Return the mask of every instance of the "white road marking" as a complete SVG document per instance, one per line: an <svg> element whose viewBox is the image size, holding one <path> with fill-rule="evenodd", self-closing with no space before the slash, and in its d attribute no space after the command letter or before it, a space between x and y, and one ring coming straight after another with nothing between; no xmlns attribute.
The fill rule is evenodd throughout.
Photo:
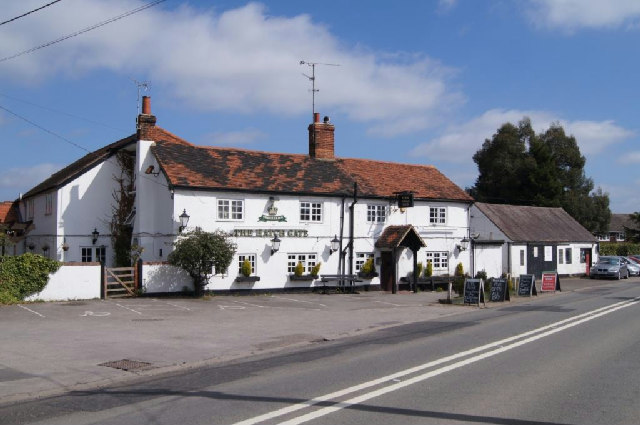
<svg viewBox="0 0 640 425"><path fill-rule="evenodd" d="M112 313L108 312L99 312L85 311L85 313L80 316L83 317L92 316L97 317L105 317L110 315Z"/></svg>
<svg viewBox="0 0 640 425"><path fill-rule="evenodd" d="M382 301L373 301L376 303L385 304L400 307L405 307L408 305L401 305L388 302Z"/></svg>
<svg viewBox="0 0 640 425"><path fill-rule="evenodd" d="M116 303L117 306L128 310L138 314L141 315L143 314L140 312L123 305L119 304Z"/></svg>
<svg viewBox="0 0 640 425"><path fill-rule="evenodd" d="M273 296L273 298L275 298L287 300L297 302L310 304L317 305L324 307L328 307L324 304L308 301L295 299L279 296Z"/></svg>
<svg viewBox="0 0 640 425"><path fill-rule="evenodd" d="M290 425L303 423L385 394L476 362L567 329L640 302L640 297L631 300L623 301L568 318L542 327L458 353L383 377L296 404L261 415L238 422L234 425L251 425L269 420L359 391L390 382L396 383L336 404L292 419L281 423ZM432 367L495 347L498 348L414 377L397 383L397 379Z"/></svg>
<svg viewBox="0 0 640 425"><path fill-rule="evenodd" d="M164 302L168 305L171 306L188 311L191 311L191 309L186 307L171 303L167 302Z"/></svg>
<svg viewBox="0 0 640 425"><path fill-rule="evenodd" d="M223 310L229 309L242 310L246 309L246 307L242 306L232 305L234 306L226 305L218 305L219 308Z"/></svg>
<svg viewBox="0 0 640 425"><path fill-rule="evenodd" d="M26 307L22 305L18 304L18 307L22 308L26 310L43 318L45 318L45 316L37 312Z"/></svg>
<svg viewBox="0 0 640 425"><path fill-rule="evenodd" d="M235 303L247 305L249 306L263 308L267 308L267 306L260 305L246 302L231 300L231 301Z"/></svg>

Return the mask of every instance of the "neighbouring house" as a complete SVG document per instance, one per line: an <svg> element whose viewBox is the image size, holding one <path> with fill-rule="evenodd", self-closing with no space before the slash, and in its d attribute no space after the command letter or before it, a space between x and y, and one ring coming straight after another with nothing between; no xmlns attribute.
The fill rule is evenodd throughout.
<svg viewBox="0 0 640 425"><path fill-rule="evenodd" d="M503 274L514 276L522 274L532 274L540 278L542 271L556 271L561 275L578 275L586 273L588 264L594 263L597 255L597 240L592 234L561 208L537 207L482 203L477 202L472 206L470 220L472 244L471 257L473 274L484 269L489 277L497 277Z"/></svg>
<svg viewBox="0 0 640 425"><path fill-rule="evenodd" d="M4 201L0 203L0 231L2 235L0 239L0 255L14 255L19 251L17 244L23 240L25 233L31 228L32 222L21 220L19 205L19 201Z"/></svg>
<svg viewBox="0 0 640 425"><path fill-rule="evenodd" d="M473 199L434 167L369 160L336 157L334 153L334 126L327 117L321 122L317 113L308 128L308 154L288 154L194 145L156 125L149 97L144 97L136 133L89 154L54 174L25 194L20 203L21 215L34 223L20 247L63 261L84 262L100 261L111 267L114 258L113 213L120 208L120 222L129 229L130 243L144 262L165 262L179 236L198 227L206 231L221 230L229 234L237 245L237 251L230 269L211 278L207 289L217 291L250 289L307 288L325 284L310 276L313 266L322 263L319 275L356 274L369 257L375 260L376 273L363 278L363 285L390 290L413 269L414 261L432 262L434 274L452 274L459 261L468 270L471 258L464 242L469 240L469 210ZM239 270L246 259L251 265L251 279L244 279ZM303 263L305 279L297 279L292 276L297 263ZM413 199L413 207L399 207L398 197ZM122 195L127 195L126 218L122 217Z"/></svg>
<svg viewBox="0 0 640 425"><path fill-rule="evenodd" d="M626 239L626 229L637 229L637 224L631 219L630 214L611 214L610 224L607 232L603 234L601 233L596 234L597 239L602 242L624 242Z"/></svg>

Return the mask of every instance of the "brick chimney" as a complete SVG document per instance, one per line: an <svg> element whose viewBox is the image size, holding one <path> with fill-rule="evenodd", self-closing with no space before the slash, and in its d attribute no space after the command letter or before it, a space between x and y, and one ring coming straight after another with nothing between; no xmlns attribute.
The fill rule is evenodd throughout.
<svg viewBox="0 0 640 425"><path fill-rule="evenodd" d="M149 96L142 96L142 110L141 114L137 118L137 134L139 140L152 140L152 139L149 133L152 128L155 127L156 121L156 117L151 114L151 100Z"/></svg>
<svg viewBox="0 0 640 425"><path fill-rule="evenodd" d="M320 122L320 113L314 113L314 122L308 126L309 134L309 155L311 158L326 159L335 159L334 152L334 133L335 127L329 121L329 117L324 117L324 122Z"/></svg>

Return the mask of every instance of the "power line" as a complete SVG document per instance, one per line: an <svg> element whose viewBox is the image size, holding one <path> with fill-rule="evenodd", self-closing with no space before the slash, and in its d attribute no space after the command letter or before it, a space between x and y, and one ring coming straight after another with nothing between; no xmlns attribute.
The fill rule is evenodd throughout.
<svg viewBox="0 0 640 425"><path fill-rule="evenodd" d="M40 7L25 13L19 16L17 16L13 18L0 23L0 25L3 25L11 22L26 16L30 14L45 8L54 4L62 0L55 0L51 2Z"/></svg>
<svg viewBox="0 0 640 425"><path fill-rule="evenodd" d="M56 133L32 121L27 118L20 115L0 105L0 109L5 111L10 114L22 120L47 133L71 145L88 153L92 153L93 152L83 146L72 141L63 136ZM148 180L154 183L164 187L168 187L169 186L142 174L138 174L137 176ZM112 158L106 158L104 162L110 162ZM117 164L113 163L112 164L119 166Z"/></svg>
<svg viewBox="0 0 640 425"><path fill-rule="evenodd" d="M167 0L156 0L147 4L107 20L70 34L40 45L36 47L0 59L0 63L7 61L52 45L66 40L116 21L134 14L159 4Z"/></svg>

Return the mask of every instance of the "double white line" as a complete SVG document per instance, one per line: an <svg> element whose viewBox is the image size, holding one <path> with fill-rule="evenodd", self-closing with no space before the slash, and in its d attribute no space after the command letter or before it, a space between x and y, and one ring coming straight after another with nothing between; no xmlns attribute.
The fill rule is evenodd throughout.
<svg viewBox="0 0 640 425"><path fill-rule="evenodd" d="M568 318L539 328L448 356L408 369L315 398L238 422L233 425L252 425L293 413L322 403L336 402L330 406L324 407L280 423L289 425L300 424L400 389L510 350L608 314L640 302L640 296L630 300L623 301ZM383 384L387 385L344 401L338 401L341 397ZM410 378L401 382L395 382L399 379L456 360L458 361Z"/></svg>

